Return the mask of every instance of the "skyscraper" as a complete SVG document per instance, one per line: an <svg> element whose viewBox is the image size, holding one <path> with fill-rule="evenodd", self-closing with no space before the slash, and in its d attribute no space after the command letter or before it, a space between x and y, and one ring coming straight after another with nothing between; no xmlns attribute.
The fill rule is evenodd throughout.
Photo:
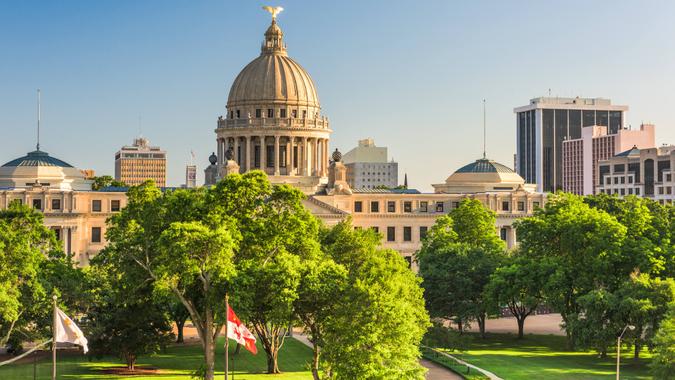
<svg viewBox="0 0 675 380"><path fill-rule="evenodd" d="M162 187L166 187L166 152L155 146L150 146L148 140L142 137L134 139L133 145L129 146L123 146L115 155L115 179L123 182L131 186L138 185L149 179L154 180L157 186Z"/></svg>
<svg viewBox="0 0 675 380"><path fill-rule="evenodd" d="M538 191L555 191L563 188L563 141L581 138L583 127L604 126L608 128L608 134L612 135L617 133L623 126L628 106L618 105L612 105L610 99L596 98L579 98L539 97L531 100L529 105L515 108L517 133L517 146L516 171L529 183L536 183Z"/></svg>
<svg viewBox="0 0 675 380"><path fill-rule="evenodd" d="M188 188L195 188L196 186L196 174L197 170L196 165L186 165L186 172L185 187Z"/></svg>

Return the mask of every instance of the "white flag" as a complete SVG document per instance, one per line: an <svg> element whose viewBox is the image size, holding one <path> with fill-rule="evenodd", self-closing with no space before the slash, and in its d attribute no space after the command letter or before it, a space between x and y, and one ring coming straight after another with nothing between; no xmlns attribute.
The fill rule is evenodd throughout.
<svg viewBox="0 0 675 380"><path fill-rule="evenodd" d="M56 329L54 335L56 342L65 342L83 346L84 353L88 353L88 342L79 328L61 309L57 308L56 323Z"/></svg>

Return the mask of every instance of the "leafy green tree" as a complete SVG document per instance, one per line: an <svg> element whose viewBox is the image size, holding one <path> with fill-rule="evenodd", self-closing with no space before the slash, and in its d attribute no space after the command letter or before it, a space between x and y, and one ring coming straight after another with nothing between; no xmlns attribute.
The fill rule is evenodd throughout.
<svg viewBox="0 0 675 380"><path fill-rule="evenodd" d="M485 321L488 314L495 311L496 306L493 298L487 297L484 291L494 270L499 266L504 257L505 244L496 234L495 213L484 206L480 201L468 198L461 201L460 206L447 215L439 218L429 232L416 256L419 266L419 273L423 280L422 286L425 290L425 297L430 314L433 318L442 318L454 320L458 325L458 329L462 332L470 320L477 320L481 336L485 336Z"/></svg>
<svg viewBox="0 0 675 380"><path fill-rule="evenodd" d="M313 347L313 360L311 368L314 380L320 380L320 373L319 369L321 356L321 347L327 345L322 336L332 317L342 305L341 300L348 286L346 269L342 266L337 264L328 255L321 255L318 259L307 262L300 270L300 283L298 287L298 297L294 303L295 313L302 324L310 342Z"/></svg>
<svg viewBox="0 0 675 380"><path fill-rule="evenodd" d="M108 175L103 176L96 176L90 179L94 180L93 181L92 186L92 190L97 191L103 188L108 187L128 187L128 185L122 181L117 181L112 177Z"/></svg>
<svg viewBox="0 0 675 380"><path fill-rule="evenodd" d="M486 288L486 296L492 299L494 303L500 306L505 305L516 319L518 328L518 338L522 339L524 335L524 326L526 318L533 313L544 300L543 289L551 270L544 262L536 261L530 258L516 254L510 258L491 275L489 283Z"/></svg>
<svg viewBox="0 0 675 380"><path fill-rule="evenodd" d="M116 354L126 363L127 369L134 371L138 356L157 353L172 340L171 327L163 307L157 301L153 295L153 290L151 284L144 282L138 283L124 274L117 273L113 267L102 265L97 265L95 260L94 265L89 273L93 276L92 283L93 306L88 313L87 333L92 353L97 356L101 356L105 354Z"/></svg>
<svg viewBox="0 0 675 380"><path fill-rule="evenodd" d="M7 209L0 211L0 269L0 346L6 344L17 330L27 335L35 331L31 317L40 311L35 307L48 296L40 279L41 269L50 253L59 249L53 232L44 226L42 214L17 202L12 202ZM18 338L14 342L22 340Z"/></svg>
<svg viewBox="0 0 675 380"><path fill-rule="evenodd" d="M660 380L670 380L675 378L675 303L671 303L667 314L657 332L653 340L654 346L651 367L654 378Z"/></svg>
<svg viewBox="0 0 675 380"><path fill-rule="evenodd" d="M544 208L537 209L532 217L522 219L516 223L520 243L519 250L534 260L547 260L555 270L544 288L547 303L560 312L565 326L570 327L582 314L583 309L579 303L580 297L596 289L615 289L631 272L624 264L621 248L626 235L626 228L613 217L604 211L592 208L584 202L582 197L570 194L560 193L551 196ZM566 328L569 347L575 347L573 329Z"/></svg>
<svg viewBox="0 0 675 380"><path fill-rule="evenodd" d="M422 379L425 371L419 364L419 344L429 324L429 318L425 309L420 282L397 251L379 248L379 235L371 230L354 230L350 222L346 221L324 231L321 238L323 250L338 264L346 269L348 286L336 302L337 306L327 320L322 333L324 366L327 377L339 379L373 378L384 379Z"/></svg>

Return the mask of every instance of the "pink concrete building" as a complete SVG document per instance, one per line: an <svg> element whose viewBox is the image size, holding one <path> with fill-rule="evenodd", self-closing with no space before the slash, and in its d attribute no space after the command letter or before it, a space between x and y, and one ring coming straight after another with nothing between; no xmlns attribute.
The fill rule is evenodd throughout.
<svg viewBox="0 0 675 380"><path fill-rule="evenodd" d="M599 177L597 171L597 165L599 160L606 160L621 152L628 150L635 146L639 148L651 148L655 146L654 124L642 124L639 130L619 129L616 134L609 134L606 126L592 126L582 128L582 134L580 138L563 141L563 190L581 195L594 194L599 182Z"/></svg>

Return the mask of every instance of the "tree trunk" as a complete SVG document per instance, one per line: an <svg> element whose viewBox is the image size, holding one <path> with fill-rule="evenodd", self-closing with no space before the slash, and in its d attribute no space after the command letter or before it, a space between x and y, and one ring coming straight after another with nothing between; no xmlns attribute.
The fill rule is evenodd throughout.
<svg viewBox="0 0 675 380"><path fill-rule="evenodd" d="M316 344L313 344L313 354L312 371L313 379L316 380L320 380L319 371L320 347Z"/></svg>
<svg viewBox="0 0 675 380"><path fill-rule="evenodd" d="M634 360L637 361L639 360L639 357L641 349L641 342L640 344L637 340L635 343L634 352Z"/></svg>
<svg viewBox="0 0 675 380"><path fill-rule="evenodd" d="M135 367L136 357L134 354L130 353L126 353L125 356L127 368L130 371L135 371Z"/></svg>
<svg viewBox="0 0 675 380"><path fill-rule="evenodd" d="M522 339L524 336L524 327L525 317L518 317L517 315L516 320L517 318L518 332L518 339Z"/></svg>
<svg viewBox="0 0 675 380"><path fill-rule="evenodd" d="M271 350L271 352L267 353L267 368L268 366L267 373L270 374L277 374L281 373L278 367L278 348L276 348Z"/></svg>
<svg viewBox="0 0 675 380"><path fill-rule="evenodd" d="M183 328L184 330L185 319L181 321L175 321L177 328L177 336L176 343L184 343L184 335Z"/></svg>
<svg viewBox="0 0 675 380"><path fill-rule="evenodd" d="M240 352L242 345L238 343L237 344L235 350L233 354L234 355L238 355Z"/></svg>
<svg viewBox="0 0 675 380"><path fill-rule="evenodd" d="M486 338L485 328L486 318L486 314L483 313L477 317L477 319L479 326L479 330L481 338L484 339Z"/></svg>
<svg viewBox="0 0 675 380"><path fill-rule="evenodd" d="M205 380L214 380L215 347L215 344L213 334L213 317L211 309L208 306L205 311L204 336L204 343L205 369Z"/></svg>
<svg viewBox="0 0 675 380"><path fill-rule="evenodd" d="M460 335L463 334L463 322L460 318L457 322L459 333Z"/></svg>
<svg viewBox="0 0 675 380"><path fill-rule="evenodd" d="M607 358L607 348L605 347L604 346L601 350L600 354L600 358Z"/></svg>

